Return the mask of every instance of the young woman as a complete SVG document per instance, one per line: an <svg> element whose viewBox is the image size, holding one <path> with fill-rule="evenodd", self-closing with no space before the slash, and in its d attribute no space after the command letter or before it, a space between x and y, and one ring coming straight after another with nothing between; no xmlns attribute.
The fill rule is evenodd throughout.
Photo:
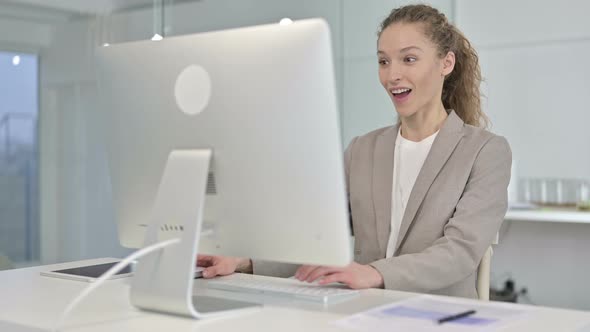
<svg viewBox="0 0 590 332"><path fill-rule="evenodd" d="M379 129L353 139L345 153L347 183L355 241L355 262L344 268L321 266L300 266L295 273L296 278L310 282L318 280L320 284L342 282L353 288L382 288L476 298L476 270L483 255L495 238L507 209L507 188L510 177L511 151L506 140L483 129L488 120L481 111L479 86L481 78L477 54L463 34L435 9L425 5L410 5L392 10L379 29L377 56L381 83L392 100L399 119L396 125ZM203 256L198 259L198 265L207 266L204 277L231 273L237 270L263 274L289 276L295 271L293 267L234 258Z"/></svg>

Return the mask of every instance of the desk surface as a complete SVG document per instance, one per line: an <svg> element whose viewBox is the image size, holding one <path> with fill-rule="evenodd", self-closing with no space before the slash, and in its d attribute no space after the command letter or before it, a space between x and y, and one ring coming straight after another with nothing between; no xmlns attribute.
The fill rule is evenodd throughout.
<svg viewBox="0 0 590 332"><path fill-rule="evenodd" d="M562 209L545 210L541 209L537 210L508 210L504 220L541 222L558 223L577 223L590 224L590 212L586 211L581 211Z"/></svg>
<svg viewBox="0 0 590 332"><path fill-rule="evenodd" d="M381 305L416 296L412 293L371 289L362 291L360 296L342 303L327 306L295 300L271 298L267 296L258 296L254 301L265 304L260 310L222 319L196 320L140 311L131 306L128 300L129 278L108 281L82 302L65 323L62 331L140 331L144 332L157 331L278 331L284 332L295 331L336 331L342 329L330 323L343 317ZM65 280L41 276L41 271L107 262L113 259L97 259L92 260L5 271L0 272L0 331L43 331L52 328L56 319L68 302L88 284L84 282ZM527 318L516 322L502 331L533 331L537 332L550 331L587 331L590 327L590 312L540 307L536 308ZM253 301L252 296L204 289L195 292ZM206 284L207 280L197 279L195 288ZM235 277L266 278L259 276L235 275Z"/></svg>

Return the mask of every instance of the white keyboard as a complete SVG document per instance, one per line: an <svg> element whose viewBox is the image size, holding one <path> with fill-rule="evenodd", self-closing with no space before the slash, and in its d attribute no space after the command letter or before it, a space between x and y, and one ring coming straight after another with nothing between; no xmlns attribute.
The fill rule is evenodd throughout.
<svg viewBox="0 0 590 332"><path fill-rule="evenodd" d="M320 286L312 284L301 283L275 282L267 280L223 279L219 280L209 280L207 285L211 288L223 290L253 293L262 293L266 295L271 295L289 297L323 303L328 303L336 301L340 301L358 295L359 291L348 289L334 288L326 286Z"/></svg>

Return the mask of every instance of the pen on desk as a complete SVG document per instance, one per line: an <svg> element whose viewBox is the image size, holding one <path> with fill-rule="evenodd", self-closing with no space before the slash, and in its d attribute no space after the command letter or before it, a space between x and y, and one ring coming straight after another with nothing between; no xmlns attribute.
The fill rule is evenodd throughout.
<svg viewBox="0 0 590 332"><path fill-rule="evenodd" d="M459 319L475 314L477 312L474 310L469 310L464 312L463 312L447 316L441 318L437 320L438 324L441 324L447 322L453 321Z"/></svg>

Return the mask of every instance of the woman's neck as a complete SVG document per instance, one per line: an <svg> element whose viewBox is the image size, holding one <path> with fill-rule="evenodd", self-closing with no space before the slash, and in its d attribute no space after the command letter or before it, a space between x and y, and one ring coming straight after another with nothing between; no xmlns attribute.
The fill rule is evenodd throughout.
<svg viewBox="0 0 590 332"><path fill-rule="evenodd" d="M401 119L401 136L408 140L418 142L430 136L439 130L447 117L447 113L441 102L439 107L430 111L417 112L410 117L404 118Z"/></svg>

